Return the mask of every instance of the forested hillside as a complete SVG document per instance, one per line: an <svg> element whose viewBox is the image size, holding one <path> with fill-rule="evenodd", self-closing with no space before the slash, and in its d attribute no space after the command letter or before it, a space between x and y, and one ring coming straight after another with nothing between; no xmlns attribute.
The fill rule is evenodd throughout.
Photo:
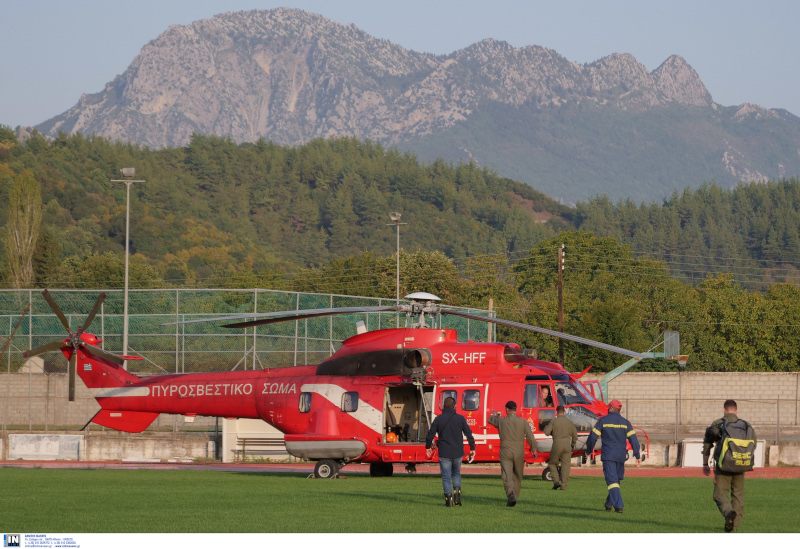
<svg viewBox="0 0 800 549"><path fill-rule="evenodd" d="M451 165L440 160L423 166L413 155L351 138L316 140L296 148L263 142L235 146L229 139L195 135L189 146L154 151L136 146L111 143L102 138L62 137L50 143L37 135L20 144L9 143L0 154L0 177L4 177L3 199L14 175L29 169L41 184L43 209L37 283L61 286L74 285L81 263L104 252L123 253L125 233L125 184L109 182L121 178L120 167L135 166L137 178L147 183L131 185L131 252L140 262L158 271L169 284L216 285L213 279L251 272L262 273L318 265L367 250L387 256L395 251L396 235L387 213L402 212L402 245L407 250L440 250L451 257L523 251L565 225L557 217L569 210L528 187L471 164ZM60 266L43 262L59 256L64 260ZM0 227L6 224L7 211L1 211Z"/></svg>
<svg viewBox="0 0 800 549"><path fill-rule="evenodd" d="M131 287L256 287L394 298L396 233L387 212L401 211L401 294L422 290L437 294L448 304L487 308L491 299L500 317L557 329L556 257L559 246L565 245L564 294L565 331L628 348L647 350L665 329L681 332L682 352L691 355L689 368L703 370L795 371L800 355L800 291L793 282L797 264L800 182L794 179L725 189L711 183L656 204L614 203L602 196L569 209L528 187L471 164L421 163L414 156L350 138L317 140L296 148L264 142L237 145L226 139L195 136L188 147L157 150L78 136L46 140L37 134L20 144L9 128L0 128L0 237L4 244L0 257L2 287L12 287L12 268L25 259L10 237L36 215L20 216L22 190L27 189L28 211L41 213L32 259L33 275L27 287L119 288L124 284L125 184L112 182L123 166L136 166L138 182L131 186ZM593 363L599 371L619 364L619 356L567 343L564 365L575 371ZM558 360L557 344L552 338L500 328L499 338L538 349L542 358ZM658 362L650 368L676 367Z"/></svg>
<svg viewBox="0 0 800 549"><path fill-rule="evenodd" d="M574 218L576 227L629 244L632 250L665 261L675 275L694 283L701 281L711 272L730 272L740 284L748 288L764 290L775 282L800 283L800 180L794 178L775 182L740 184L730 190L713 183L702 184L697 190L687 189L682 193L675 193L662 203L636 204L630 200L613 203L605 196L577 205Z"/></svg>

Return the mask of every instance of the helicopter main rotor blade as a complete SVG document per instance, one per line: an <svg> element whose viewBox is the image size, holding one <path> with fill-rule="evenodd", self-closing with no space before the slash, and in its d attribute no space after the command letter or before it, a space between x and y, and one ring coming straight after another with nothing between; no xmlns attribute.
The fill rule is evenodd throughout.
<svg viewBox="0 0 800 549"><path fill-rule="evenodd" d="M69 343L65 343L64 341L55 341L39 347L23 352L23 358L29 358L34 357L45 353L53 351L58 350L65 346L69 346Z"/></svg>
<svg viewBox="0 0 800 549"><path fill-rule="evenodd" d="M395 306L377 306L373 307L345 307L339 308L310 310L299 312L266 313L273 317L237 323L221 325L222 327L229 328L245 328L276 323L293 320L302 320L310 318L367 312L384 312L401 310L401 307ZM278 317L275 315L282 315Z"/></svg>
<svg viewBox="0 0 800 549"><path fill-rule="evenodd" d="M486 317L464 313L447 309L440 309L439 313L459 316L475 320L483 321L526 330L548 335L602 349L633 357L642 357L641 353L588 339L560 332L529 325L506 320Z"/></svg>
<svg viewBox="0 0 800 549"><path fill-rule="evenodd" d="M44 298L55 313L63 325L66 329L68 333L72 333L69 323L66 317L63 312L54 299L48 290L44 290L42 294Z"/></svg>
<svg viewBox="0 0 800 549"><path fill-rule="evenodd" d="M69 361L68 374L68 401L75 401L75 382L77 366L77 352L74 349Z"/></svg>
<svg viewBox="0 0 800 549"><path fill-rule="evenodd" d="M96 346L84 343L82 346L87 353L96 356L100 357L115 363L119 365L124 365L125 359L117 355L108 352Z"/></svg>
<svg viewBox="0 0 800 549"><path fill-rule="evenodd" d="M390 306L346 307L318 309L284 311L264 313L255 313L189 320L185 321L165 323L161 325L176 325L206 322L227 321L241 319L278 319L267 323L278 322L290 320L294 320L316 316L321 316L365 312L373 312L396 311L405 310L405 306L401 305L392 305ZM225 325L225 327L240 327L237 325Z"/></svg>
<svg viewBox="0 0 800 549"><path fill-rule="evenodd" d="M101 293L96 301L94 306L83 324L76 333L78 335L82 334L85 330L85 329L89 327L100 308L106 296L105 293Z"/></svg>

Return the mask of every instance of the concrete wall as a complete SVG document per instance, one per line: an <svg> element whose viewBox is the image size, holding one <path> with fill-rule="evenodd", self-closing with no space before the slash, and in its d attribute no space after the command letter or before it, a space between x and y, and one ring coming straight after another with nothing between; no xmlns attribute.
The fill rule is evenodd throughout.
<svg viewBox="0 0 800 549"><path fill-rule="evenodd" d="M89 389L79 380L76 384L75 402L68 402L68 379L66 374L18 373L0 373L0 429L80 429L95 415L100 408ZM183 416L166 414L161 414L152 425L150 429L179 431L185 424ZM197 417L190 427L197 428L214 428L215 418Z"/></svg>
<svg viewBox="0 0 800 549"><path fill-rule="evenodd" d="M782 373L711 373L689 372L646 373L626 372L609 383L609 397L623 401L625 415L634 423L641 426L695 426L706 425L721 415L722 403L730 397L738 401L740 415L764 431L760 436L773 437L778 419L783 428L800 428L800 372ZM60 428L81 427L100 409L87 388L79 381L76 386L76 401L67 401L67 374L1 373L0 378L0 428L24 428L28 426ZM153 428L180 430L184 425L183 417L163 414L154 423ZM192 427L214 426L214 419L198 417ZM596 379L601 376L586 375L586 379Z"/></svg>
<svg viewBox="0 0 800 549"><path fill-rule="evenodd" d="M217 442L201 435L180 434L176 436L126 435L91 434L85 435L23 435L3 433L0 437L0 461L15 459L46 460L52 459L53 438L80 438L81 461L177 462L189 462L199 459L211 459L215 456ZM651 438L649 457L643 462L643 466L670 467L682 466L685 449L684 443ZM764 466L774 467L779 465L800 466L800 441L783 441L778 445L770 444L765 447ZM9 454L4 450L9 448L9 438L20 437L30 437L24 441L26 447L22 448L18 440L13 443L18 448ZM573 458L573 465L585 467L602 467L602 462L598 459L595 465L580 463L580 458ZM73 441L66 441L66 447L74 448ZM74 460L74 455L69 455L59 459ZM264 456L280 460L280 456Z"/></svg>
<svg viewBox="0 0 800 549"><path fill-rule="evenodd" d="M677 425L681 433L697 431L722 415L723 402L730 397L738 402L739 416L753 423L759 437L775 437L778 421L782 431L790 435L796 434L800 428L800 405L797 400L800 389L800 372L782 373L724 373L684 372L648 373L626 372L610 382L608 399L619 399L623 404L623 414L634 424L645 427L660 428ZM602 376L591 376L587 374L586 379L597 379Z"/></svg>
<svg viewBox="0 0 800 549"><path fill-rule="evenodd" d="M180 462L215 458L217 442L210 435L182 434L172 436L162 436L146 434L129 435L125 434L88 433L76 434L44 434L4 432L0 438L0 460L6 461L11 460L118 461L135 461Z"/></svg>
<svg viewBox="0 0 800 549"><path fill-rule="evenodd" d="M671 467L702 467L702 445L694 444L686 445L683 440L677 442L651 439L650 452L649 456L641 465L646 466ZM780 465L800 466L800 442L796 441L781 442L780 446L767 444L763 441L759 441L759 448L756 463L758 467L776 467ZM588 467L602 467L602 461L598 458L594 466L590 463L578 464L579 458L573 458L573 465ZM692 453L691 457L684 455L687 451Z"/></svg>

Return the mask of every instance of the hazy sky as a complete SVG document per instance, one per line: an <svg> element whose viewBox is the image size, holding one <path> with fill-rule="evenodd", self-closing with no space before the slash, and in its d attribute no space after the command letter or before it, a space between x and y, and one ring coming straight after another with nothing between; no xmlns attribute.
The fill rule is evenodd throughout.
<svg viewBox="0 0 800 549"><path fill-rule="evenodd" d="M5 47L0 59L0 125L36 125L74 106L82 93L94 93L127 68L144 44L156 37L173 24L188 24L223 12L288 6L315 12L342 24L352 23L374 37L385 38L408 49L439 54L449 53L486 38L500 39L516 47L538 45L550 48L572 61L584 64L614 53L631 53L652 72L673 53L682 56L697 72L717 103L730 106L748 102L771 108L784 108L800 116L800 2L792 0L747 1L741 0L551 0L187 0L1 0L0 5L0 33Z"/></svg>

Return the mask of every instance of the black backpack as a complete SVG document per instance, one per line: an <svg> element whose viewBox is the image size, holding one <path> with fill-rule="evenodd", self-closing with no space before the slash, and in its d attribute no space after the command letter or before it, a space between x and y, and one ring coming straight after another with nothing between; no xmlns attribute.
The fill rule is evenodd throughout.
<svg viewBox="0 0 800 549"><path fill-rule="evenodd" d="M717 445L715 455L717 467L720 471L730 473L741 473L752 471L754 467L754 456L757 444L752 426L740 418L737 422L730 423L723 421L720 427L721 438Z"/></svg>

